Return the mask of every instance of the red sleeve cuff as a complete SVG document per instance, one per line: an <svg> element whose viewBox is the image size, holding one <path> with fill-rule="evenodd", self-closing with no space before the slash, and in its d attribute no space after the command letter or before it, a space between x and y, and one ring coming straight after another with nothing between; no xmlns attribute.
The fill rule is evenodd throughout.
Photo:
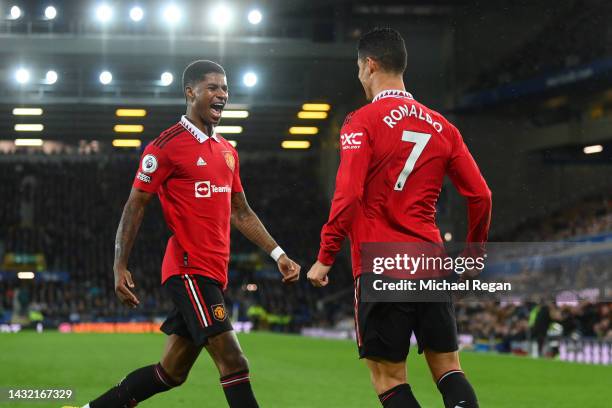
<svg viewBox="0 0 612 408"><path fill-rule="evenodd" d="M325 251L322 247L318 254L317 260L324 265L329 266L330 266L334 263L336 255L337 254L329 251Z"/></svg>

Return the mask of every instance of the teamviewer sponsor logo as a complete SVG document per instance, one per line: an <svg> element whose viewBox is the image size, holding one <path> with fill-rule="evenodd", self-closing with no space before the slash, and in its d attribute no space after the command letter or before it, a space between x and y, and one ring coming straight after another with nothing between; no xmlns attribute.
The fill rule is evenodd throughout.
<svg viewBox="0 0 612 408"><path fill-rule="evenodd" d="M218 186L214 185L209 181L195 182L195 198L208 198L212 196L212 193L231 193L231 187L227 185L223 186Z"/></svg>
<svg viewBox="0 0 612 408"><path fill-rule="evenodd" d="M359 149L361 145L361 140L359 139L363 136L363 132L356 132L352 133L346 133L341 135L341 142L343 150L352 149Z"/></svg>

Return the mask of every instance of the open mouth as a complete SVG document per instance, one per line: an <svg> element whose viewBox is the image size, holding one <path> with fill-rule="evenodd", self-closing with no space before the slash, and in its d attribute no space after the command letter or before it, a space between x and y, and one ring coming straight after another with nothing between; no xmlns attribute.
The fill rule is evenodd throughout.
<svg viewBox="0 0 612 408"><path fill-rule="evenodd" d="M218 118L216 119L220 118L225 105L225 103L219 102L218 102L210 105L212 114L213 114L213 117Z"/></svg>

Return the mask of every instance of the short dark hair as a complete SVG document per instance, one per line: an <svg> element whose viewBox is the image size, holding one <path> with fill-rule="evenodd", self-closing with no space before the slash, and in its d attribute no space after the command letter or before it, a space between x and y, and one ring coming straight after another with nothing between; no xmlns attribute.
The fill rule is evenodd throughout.
<svg viewBox="0 0 612 408"><path fill-rule="evenodd" d="M205 75L212 73L217 73L225 75L225 71L222 66L215 62L208 60L197 60L190 63L185 69L183 73L182 79L183 85L183 90L188 86L194 86L198 82L203 80Z"/></svg>
<svg viewBox="0 0 612 408"><path fill-rule="evenodd" d="M369 57L378 62L383 70L395 73L404 73L407 63L407 53L404 40L399 32L391 28L374 28L374 29L362 35L358 43L358 59Z"/></svg>

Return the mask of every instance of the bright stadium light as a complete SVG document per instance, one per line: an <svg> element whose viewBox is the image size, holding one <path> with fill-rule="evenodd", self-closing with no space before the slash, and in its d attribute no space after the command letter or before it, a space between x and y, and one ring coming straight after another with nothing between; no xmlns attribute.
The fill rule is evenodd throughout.
<svg viewBox="0 0 612 408"><path fill-rule="evenodd" d="M231 9L224 4L220 4L212 9L211 14L211 19L212 23L218 27L219 29L223 29L227 27L230 23L233 17Z"/></svg>
<svg viewBox="0 0 612 408"><path fill-rule="evenodd" d="M96 8L96 17L99 21L104 23L108 22L112 18L112 14L113 14L112 10L109 5L103 4Z"/></svg>
<svg viewBox="0 0 612 408"><path fill-rule="evenodd" d="M169 86L173 81L173 77L172 73L168 72L165 72L161 74L161 85L165 86Z"/></svg>
<svg viewBox="0 0 612 408"><path fill-rule="evenodd" d="M281 146L284 149L306 149L310 148L311 144L309 141L305 140L286 140L282 141Z"/></svg>
<svg viewBox="0 0 612 408"><path fill-rule="evenodd" d="M214 131L223 134L237 134L242 133L244 127L240 126L216 126Z"/></svg>
<svg viewBox="0 0 612 408"><path fill-rule="evenodd" d="M164 19L169 23L173 25L179 22L182 14L180 9L175 5L173 4L169 4L171 5L166 6L163 12Z"/></svg>
<svg viewBox="0 0 612 408"><path fill-rule="evenodd" d="M26 271L20 271L22 272L18 272L17 275L18 279L24 279L28 280L33 279L35 278L35 274L34 272Z"/></svg>
<svg viewBox="0 0 612 408"><path fill-rule="evenodd" d="M583 149L584 154L592 154L599 153L603 151L603 146L601 145L592 145L590 146L585 146Z"/></svg>
<svg viewBox="0 0 612 408"><path fill-rule="evenodd" d="M18 6L14 5L15 6L12 6L10 10L9 19L13 20L17 20L18 19L22 16L22 12L20 8Z"/></svg>
<svg viewBox="0 0 612 408"><path fill-rule="evenodd" d="M249 12L247 17L250 24L254 25L258 25L262 20L263 17L261 12L259 10L255 9Z"/></svg>
<svg viewBox="0 0 612 408"><path fill-rule="evenodd" d="M313 135L318 134L319 129L317 127L299 126L289 127L289 133L293 135Z"/></svg>
<svg viewBox="0 0 612 408"><path fill-rule="evenodd" d="M113 129L117 133L142 133L144 130L144 126L139 124L116 124Z"/></svg>
<svg viewBox="0 0 612 408"><path fill-rule="evenodd" d="M446 232L444 235L444 240L448 242L450 242L451 241L453 236L452 235L450 232Z"/></svg>
<svg viewBox="0 0 612 408"><path fill-rule="evenodd" d="M141 140L137 139L114 139L111 144L115 147L129 148L133 148L140 147L142 143Z"/></svg>
<svg viewBox="0 0 612 408"><path fill-rule="evenodd" d="M22 147L38 147L42 146L44 142L43 140L38 138L34 139L30 139L18 138L20 139L15 139L14 142L15 146Z"/></svg>
<svg viewBox="0 0 612 408"><path fill-rule="evenodd" d="M300 119L325 119L329 116L327 112L306 111L301 111L297 113L297 117Z"/></svg>
<svg viewBox="0 0 612 408"><path fill-rule="evenodd" d="M39 116L43 114L43 109L41 108L14 108L12 112L14 116Z"/></svg>
<svg viewBox="0 0 612 408"><path fill-rule="evenodd" d="M39 132L44 130L44 125L42 124L15 124L14 126L14 130L20 132Z"/></svg>
<svg viewBox="0 0 612 408"><path fill-rule="evenodd" d="M130 9L129 15L131 20L135 22L138 22L142 20L144 16L144 12L142 8L137 6L136 6Z"/></svg>
<svg viewBox="0 0 612 408"><path fill-rule="evenodd" d="M23 68L19 68L15 73L15 77L16 81L20 84L24 84L30 81L30 73L27 69Z"/></svg>
<svg viewBox="0 0 612 408"><path fill-rule="evenodd" d="M57 15L57 11L55 7L51 6L47 6L49 7L46 7L44 13L45 17L47 20L51 20L55 19Z"/></svg>
<svg viewBox="0 0 612 408"><path fill-rule="evenodd" d="M243 77L243 81L244 85L248 87L252 87L256 85L258 78L256 74L252 72L247 72Z"/></svg>
<svg viewBox="0 0 612 408"><path fill-rule="evenodd" d="M120 108L116 110L116 116L121 117L145 117L147 113L148 112L144 109L124 108Z"/></svg>
<svg viewBox="0 0 612 408"><path fill-rule="evenodd" d="M99 80L103 85L107 85L111 83L112 81L112 76L111 72L107 71L102 71L99 76Z"/></svg>
<svg viewBox="0 0 612 408"><path fill-rule="evenodd" d="M248 117L249 116L249 112L245 110L225 110L223 111L222 112L222 118L230 118L243 119Z"/></svg>
<svg viewBox="0 0 612 408"><path fill-rule="evenodd" d="M45 76L45 83L51 85L56 83L58 79L58 75L56 71L52 70L48 70Z"/></svg>

